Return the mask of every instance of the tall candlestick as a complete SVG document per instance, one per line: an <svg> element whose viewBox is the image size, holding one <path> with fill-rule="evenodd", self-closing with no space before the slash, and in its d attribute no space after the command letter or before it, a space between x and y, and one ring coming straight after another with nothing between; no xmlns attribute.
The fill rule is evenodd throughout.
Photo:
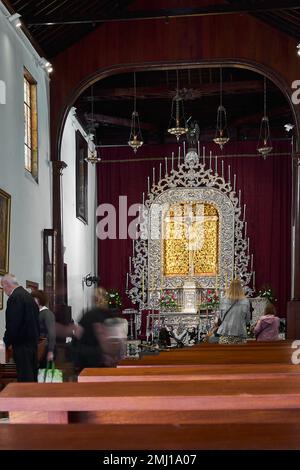
<svg viewBox="0 0 300 470"><path fill-rule="evenodd" d="M253 273L253 289L255 292L255 270Z"/></svg>
<svg viewBox="0 0 300 470"><path fill-rule="evenodd" d="M183 154L185 160L186 152L185 141L183 141Z"/></svg>
<svg viewBox="0 0 300 470"><path fill-rule="evenodd" d="M209 160L209 169L213 168L212 167L212 151L210 151Z"/></svg>
<svg viewBox="0 0 300 470"><path fill-rule="evenodd" d="M181 149L179 145L178 150L178 167L180 165L181 153Z"/></svg>
<svg viewBox="0 0 300 470"><path fill-rule="evenodd" d="M142 201L144 207L145 204L145 194L143 191L142 196Z"/></svg>
<svg viewBox="0 0 300 470"><path fill-rule="evenodd" d="M245 221L246 208L246 204L244 204L243 209L243 221Z"/></svg>
<svg viewBox="0 0 300 470"><path fill-rule="evenodd" d="M127 271L126 276L126 291L128 291L129 285L129 275Z"/></svg>
<svg viewBox="0 0 300 470"><path fill-rule="evenodd" d="M238 194L238 198L239 208L241 205L241 190L239 190Z"/></svg>
<svg viewBox="0 0 300 470"><path fill-rule="evenodd" d="M171 168L173 171L174 167L174 152L172 152L172 157L171 164L172 162Z"/></svg>
<svg viewBox="0 0 300 470"><path fill-rule="evenodd" d="M148 194L150 194L150 179L149 175L147 179L148 183Z"/></svg>
<svg viewBox="0 0 300 470"><path fill-rule="evenodd" d="M129 257L129 272L131 275L132 264L131 266L132 260L131 256L129 256Z"/></svg>
<svg viewBox="0 0 300 470"><path fill-rule="evenodd" d="M245 231L244 236L246 239L247 235L247 222L245 222Z"/></svg>
<svg viewBox="0 0 300 470"><path fill-rule="evenodd" d="M222 159L221 164L221 175L223 179L224 177L224 162Z"/></svg>
<svg viewBox="0 0 300 470"><path fill-rule="evenodd" d="M153 187L155 184L155 167L153 167Z"/></svg>
<svg viewBox="0 0 300 470"><path fill-rule="evenodd" d="M236 189L236 174L234 174L233 190L235 193Z"/></svg>
<svg viewBox="0 0 300 470"><path fill-rule="evenodd" d="M166 158L165 156L165 174L167 177L168 171L167 156Z"/></svg>
<svg viewBox="0 0 300 470"><path fill-rule="evenodd" d="M197 145L198 155L200 158L200 141L198 139Z"/></svg>
<svg viewBox="0 0 300 470"><path fill-rule="evenodd" d="M250 246L249 241L249 236L247 239L247 256L249 256L249 244Z"/></svg>
<svg viewBox="0 0 300 470"><path fill-rule="evenodd" d="M218 169L217 158L217 154L215 157L215 172L216 176L218 173Z"/></svg>
<svg viewBox="0 0 300 470"><path fill-rule="evenodd" d="M162 176L162 163L160 163L159 172L159 180L161 180Z"/></svg>
<svg viewBox="0 0 300 470"><path fill-rule="evenodd" d="M251 260L251 262L250 266L251 272L253 271L253 254L251 254L251 259L250 257Z"/></svg>
<svg viewBox="0 0 300 470"><path fill-rule="evenodd" d="M228 181L230 185L231 183L231 168L229 164L228 166Z"/></svg>
<svg viewBox="0 0 300 470"><path fill-rule="evenodd" d="M203 165L205 165L205 146L203 146Z"/></svg>

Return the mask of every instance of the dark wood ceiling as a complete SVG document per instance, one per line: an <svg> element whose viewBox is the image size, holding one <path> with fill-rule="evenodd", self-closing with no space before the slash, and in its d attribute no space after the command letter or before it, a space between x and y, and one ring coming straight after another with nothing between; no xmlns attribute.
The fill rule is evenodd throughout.
<svg viewBox="0 0 300 470"><path fill-rule="evenodd" d="M300 2L296 0L247 0L242 1L230 0L192 0L188 2L180 0L154 0L150 2L146 0L91 0L87 1L77 0L4 0L10 9L21 14L23 23L34 40L45 52L47 58L51 58L77 41L97 27L101 27L104 22L120 20L127 21L135 21L146 18L150 20L154 18L171 18L181 16L197 16L215 14L250 13L292 36L300 40Z"/></svg>
<svg viewBox="0 0 300 470"><path fill-rule="evenodd" d="M46 58L50 59L107 21L138 21L142 19L162 19L188 16L221 15L238 13L251 14L280 30L300 40L300 0L189 0L129 0L92 0L88 1L76 0L3 0L12 13L17 12L22 15L24 30ZM84 92L75 105L79 119L87 130L91 127L91 95L93 94L93 116L97 129L97 142L103 144L126 144L129 136L130 120L133 107L133 74L123 74L102 80ZM238 139L252 139L257 138L263 107L263 80L261 76L247 70L224 68L224 104L227 110L231 135ZM137 73L137 109L139 113L144 141L151 143L163 143L173 139L166 131L170 120L171 101L176 89L176 71L153 71ZM183 92L186 117L191 116L200 123L202 138L209 140L213 137L216 119L216 112L219 102L219 71L213 68L181 70L179 74L181 91ZM293 122L288 105L280 91L269 82L268 87L268 113L270 120L272 133L276 137L288 136L284 129L284 123Z"/></svg>

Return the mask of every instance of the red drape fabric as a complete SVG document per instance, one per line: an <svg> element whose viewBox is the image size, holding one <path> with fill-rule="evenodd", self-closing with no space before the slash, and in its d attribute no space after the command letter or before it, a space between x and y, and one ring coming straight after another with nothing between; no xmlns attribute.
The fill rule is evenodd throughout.
<svg viewBox="0 0 300 470"><path fill-rule="evenodd" d="M215 162L214 155L218 154L218 170L221 174L221 160L224 159L225 176L228 176L228 164L231 168L231 182L236 173L236 188L241 190L241 203L246 205L247 232L250 239L250 252L254 254L254 269L256 273L256 287L258 291L264 284L269 284L274 290L278 299L278 312L280 316L286 316L286 301L290 300L291 282L291 200L292 186L291 141L278 141L272 144L276 155L268 156L266 160L257 154L255 142L237 142L227 144L223 158L218 153L218 148L213 144L206 146L206 156L211 149L213 153L212 164L214 169ZM128 207L132 204L142 202L142 193L147 191L147 177L150 176L152 182L153 167L158 178L160 162L164 175L165 157L171 157L171 152L175 152L175 162L179 151L177 145L166 145L162 146L144 145L135 155L129 147L104 148L101 153L102 161L98 166L98 204L109 203L115 207L117 220L117 239L99 240L98 261L98 273L105 287L118 289L121 294L124 308L133 306L125 294L126 276L129 268L128 259L132 254L132 240L118 237L119 228L124 228L124 222L119 223L119 196L128 196ZM128 216L128 223L135 218ZM209 165L209 157L205 161ZM171 163L169 159L168 164L170 169Z"/></svg>

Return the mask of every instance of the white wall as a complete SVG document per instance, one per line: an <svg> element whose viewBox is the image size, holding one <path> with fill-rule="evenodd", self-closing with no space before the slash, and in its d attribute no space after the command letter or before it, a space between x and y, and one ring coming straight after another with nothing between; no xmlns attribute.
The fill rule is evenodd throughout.
<svg viewBox="0 0 300 470"><path fill-rule="evenodd" d="M0 107L0 188L11 195L11 217L10 240L9 271L15 274L21 284L25 286L26 280L36 281L43 288L42 259L42 229L52 227L51 190L51 171L49 159L49 80L46 73L39 64L39 57L23 33L10 24L6 17L7 12L0 1L0 81L2 81ZM38 184L24 168L24 122L23 99L23 66L27 69L37 82L39 162ZM5 319L5 303L4 308L0 313L0 339L3 335Z"/></svg>
<svg viewBox="0 0 300 470"><path fill-rule="evenodd" d="M68 275L68 303L72 308L72 317L76 320L83 310L90 305L92 288L84 286L82 282L83 277L90 273L96 274L96 255L95 224L96 200L95 167L88 163L88 226L76 218L76 195L75 191L76 175L75 154L76 156L75 137L77 128L86 139L86 134L78 122L75 116L75 110L73 107L67 118L63 134L61 152L61 158L68 166L63 172L62 182L63 212L63 243L65 248L64 261L67 265Z"/></svg>

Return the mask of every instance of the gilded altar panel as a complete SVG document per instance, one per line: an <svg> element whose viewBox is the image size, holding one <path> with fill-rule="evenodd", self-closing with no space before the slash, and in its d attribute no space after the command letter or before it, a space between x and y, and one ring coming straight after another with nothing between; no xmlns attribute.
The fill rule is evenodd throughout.
<svg viewBox="0 0 300 470"><path fill-rule="evenodd" d="M199 275L215 275L218 270L219 234L219 218L217 208L212 204L200 201L198 202L188 202L177 204L172 204L164 219L163 235L163 272L165 276L176 275L186 275L190 274Z"/></svg>

